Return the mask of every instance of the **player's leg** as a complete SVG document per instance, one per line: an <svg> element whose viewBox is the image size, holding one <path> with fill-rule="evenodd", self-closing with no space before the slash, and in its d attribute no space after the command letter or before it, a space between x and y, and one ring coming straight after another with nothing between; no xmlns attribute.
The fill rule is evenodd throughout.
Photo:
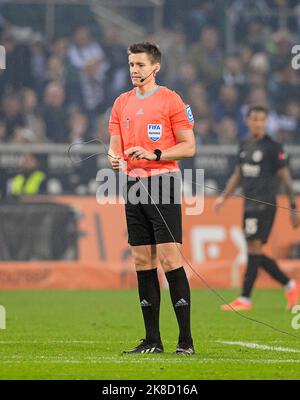
<svg viewBox="0 0 300 400"><path fill-rule="evenodd" d="M261 240L257 239L253 240L247 240L248 257L246 269L243 280L241 296L235 300L228 304L221 305L221 309L225 311L232 311L233 309L241 311L246 310L252 309L251 295L257 276L261 261L262 249L262 245Z"/></svg>
<svg viewBox="0 0 300 400"><path fill-rule="evenodd" d="M295 280L289 278L279 267L275 260L269 257L262 253L261 258L261 265L264 270L274 279L286 288L285 292L287 300L287 308L289 309L297 304L299 295L297 285ZM261 228L261 239L263 244L267 243L275 218L276 212L276 208L270 208L265 209L263 218L265 222Z"/></svg>
<svg viewBox="0 0 300 400"><path fill-rule="evenodd" d="M299 297L299 290L297 282L293 279L289 278L279 267L275 260L263 254L261 258L261 264L263 268L269 275L283 286L285 287L285 293L287 301L287 309L291 309L298 303Z"/></svg>
<svg viewBox="0 0 300 400"><path fill-rule="evenodd" d="M131 246L135 267L137 272L138 288L139 296L146 332L146 340L151 343L160 343L161 341L159 327L160 294L160 287L157 272L156 249L156 245L147 245L143 246Z"/></svg>
<svg viewBox="0 0 300 400"><path fill-rule="evenodd" d="M245 274L243 280L242 291L241 296L232 302L221 306L221 309L225 311L240 310L249 310L252 308L251 295L257 276L261 261L262 249L262 238L264 223L265 223L264 219L265 215L262 214L261 210L244 211L244 221L243 225L244 233L247 243L248 259Z"/></svg>
<svg viewBox="0 0 300 400"><path fill-rule="evenodd" d="M163 268L168 282L171 299L178 323L179 331L178 345L175 353L180 354L193 354L194 352L193 342L191 332L191 317L190 319L191 303L190 288L187 276L186 275L184 267L182 265L182 259L180 251L181 243L161 243L157 244L157 252L158 258Z"/></svg>
<svg viewBox="0 0 300 400"><path fill-rule="evenodd" d="M257 277L259 267L261 263L262 249L262 243L260 239L253 240L248 240L247 242L248 258L247 265L243 281L242 291L241 295L241 299L249 302L251 297L252 290Z"/></svg>
<svg viewBox="0 0 300 400"><path fill-rule="evenodd" d="M128 201L125 206L126 218L128 234L128 241L131 246L135 267L137 274L138 289L141 308L143 316L146 334L145 339L137 346L131 350L125 351L125 353L159 353L163 352L163 347L161 341L159 327L160 289L157 273L157 259L154 234L153 229L143 212L141 204L131 204Z"/></svg>
<svg viewBox="0 0 300 400"><path fill-rule="evenodd" d="M179 338L176 354L193 354L194 352L190 326L190 289L188 280L184 269L182 265L182 261L180 249L182 241L182 227L181 198L181 186L180 175L176 174L175 179L173 174L166 174L163 176L152 177L152 183L156 183L156 186L151 184L151 201L147 204L143 205L143 210L148 220L152 225L157 247L157 256L164 270L169 284L170 294L179 327ZM158 189L157 193L154 189Z"/></svg>

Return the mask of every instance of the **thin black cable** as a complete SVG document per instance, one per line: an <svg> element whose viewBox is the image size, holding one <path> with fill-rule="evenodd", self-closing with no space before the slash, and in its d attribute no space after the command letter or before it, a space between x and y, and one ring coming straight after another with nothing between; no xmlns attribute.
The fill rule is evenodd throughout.
<svg viewBox="0 0 300 400"><path fill-rule="evenodd" d="M209 285L203 277L199 274L196 271L185 256L175 239L167 223L159 209L153 199L151 195L141 180L139 180L149 196L151 200L163 221L169 232L178 250L185 261L189 265L190 269L194 272L211 292L212 292L227 305L239 316L243 318L263 325L272 329L277 332L296 338L300 340L300 336L284 331L269 324L263 321L258 320L244 315L237 310L233 308L222 295Z"/></svg>
<svg viewBox="0 0 300 400"><path fill-rule="evenodd" d="M154 205L166 227L176 247L187 264L194 273L215 296L219 298L224 303L229 306L234 313L240 317L252 322L258 323L279 333L295 338L299 340L300 336L285 331L273 326L270 324L245 315L241 313L233 307L227 301L221 294L208 284L206 280L193 268L191 264L185 256L175 239L165 219L159 209L157 205L154 201L151 195L145 186L141 179L138 180L142 185L144 189ZM84 143L86 144L90 143L94 141L98 141L105 147L106 153L109 157L116 159L116 157L109 154L105 145L98 139L93 139ZM254 199L241 195L238 196L254 201L261 202L261 201ZM268 205L275 207L279 207L279 206L271 203L262 202ZM133 172L138 179L138 177L133 169L129 172ZM284 207L280 207L290 211L293 209L291 209ZM80 161L82 162L91 157L88 157ZM72 145L68 149L68 156L70 150ZM96 153L91 156L100 154L104 153ZM217 191L221 191L218 188ZM191 181L196 184L198 183ZM70 159L72 163L72 159L70 158ZM173 177L179 179L179 178Z"/></svg>
<svg viewBox="0 0 300 400"><path fill-rule="evenodd" d="M78 143L74 143L69 146L67 152L69 158L73 164L80 164L88 159L97 155L102 155L104 154L113 159L117 159L117 157L113 156L108 153L106 145L99 139L95 138L97 139L92 139L86 142ZM83 145L91 143L96 141L105 147L105 152L97 152L90 155L78 161L72 160L71 153L71 148L74 146ZM243 199L273 207L283 209L295 213L300 214L300 210L294 209L284 206L260 200L241 194L236 193L231 195L234 197L239 197ZM227 191L224 189L220 189L213 187L209 186L206 184L202 185L192 180L188 183L192 183L198 186L201 186L219 193L224 193ZM174 177L174 179L182 180L180 178ZM143 168L146 170L148 168Z"/></svg>

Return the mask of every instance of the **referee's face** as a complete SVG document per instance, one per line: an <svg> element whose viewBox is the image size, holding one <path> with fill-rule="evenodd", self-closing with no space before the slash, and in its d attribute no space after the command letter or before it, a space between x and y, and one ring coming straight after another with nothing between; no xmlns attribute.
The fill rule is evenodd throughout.
<svg viewBox="0 0 300 400"><path fill-rule="evenodd" d="M129 62L130 74L133 86L141 86L152 81L155 81L154 74L151 72L158 72L159 64L153 64L148 54L146 53L139 53L135 54L130 54L128 58ZM146 78L145 81L141 82L142 78Z"/></svg>
<svg viewBox="0 0 300 400"><path fill-rule="evenodd" d="M261 139L265 135L265 131L267 118L267 114L261 111L252 111L246 120L250 133L253 138L257 140Z"/></svg>

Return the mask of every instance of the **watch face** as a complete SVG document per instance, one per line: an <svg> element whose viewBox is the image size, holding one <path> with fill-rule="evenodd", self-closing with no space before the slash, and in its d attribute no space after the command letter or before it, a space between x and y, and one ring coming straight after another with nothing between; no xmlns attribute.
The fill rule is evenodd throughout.
<svg viewBox="0 0 300 400"><path fill-rule="evenodd" d="M161 150L157 149L155 149L154 152L155 153L157 157L156 156L156 161L159 161L161 156Z"/></svg>

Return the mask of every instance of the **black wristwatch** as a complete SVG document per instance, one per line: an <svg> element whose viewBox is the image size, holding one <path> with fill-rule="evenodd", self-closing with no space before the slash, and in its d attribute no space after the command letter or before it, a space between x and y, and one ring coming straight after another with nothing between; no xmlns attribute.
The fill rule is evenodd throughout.
<svg viewBox="0 0 300 400"><path fill-rule="evenodd" d="M156 156L155 162L156 161L160 161L161 156L162 152L161 150L157 149L156 150L155 148L154 153Z"/></svg>

